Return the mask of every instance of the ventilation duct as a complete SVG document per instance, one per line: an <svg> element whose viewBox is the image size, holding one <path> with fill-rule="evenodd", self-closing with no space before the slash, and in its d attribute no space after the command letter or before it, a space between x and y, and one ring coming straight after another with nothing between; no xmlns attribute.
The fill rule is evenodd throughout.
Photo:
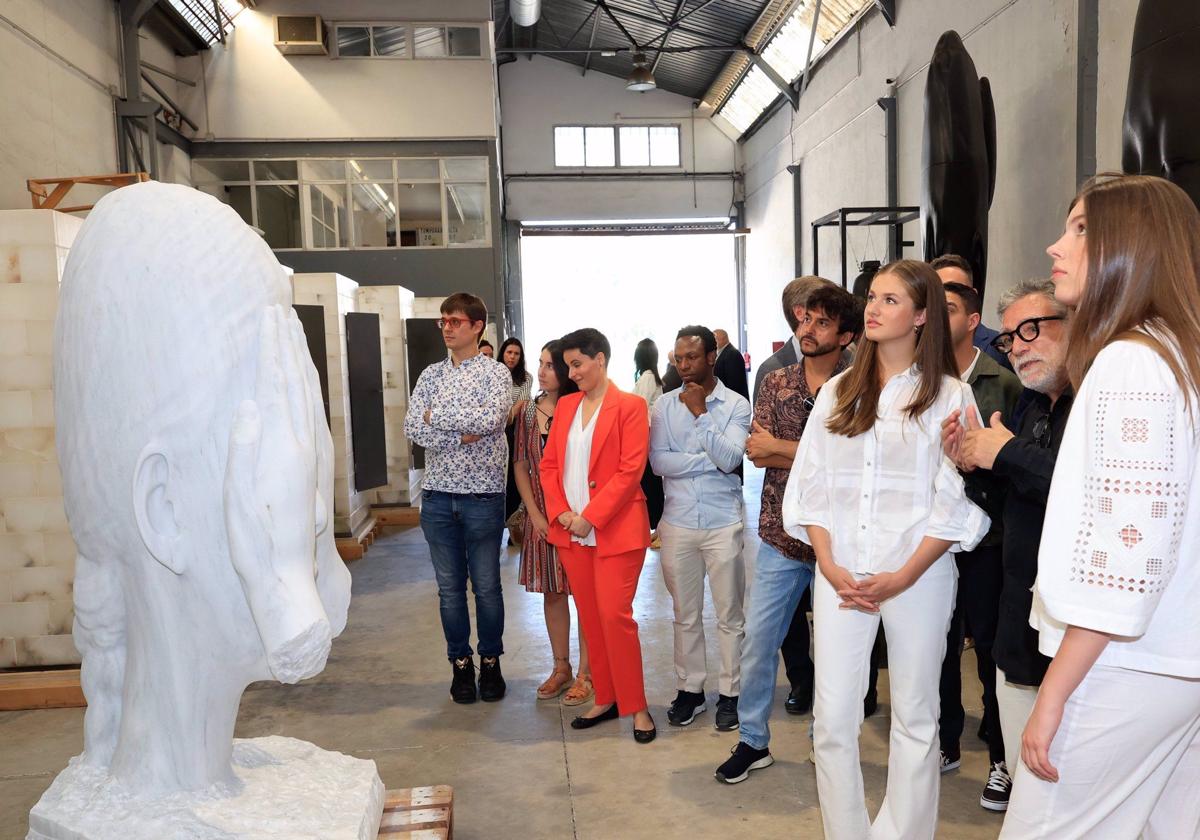
<svg viewBox="0 0 1200 840"><path fill-rule="evenodd" d="M541 11L541 0L510 0L510 12L513 22L517 25L525 27L531 27L536 25L540 17Z"/></svg>

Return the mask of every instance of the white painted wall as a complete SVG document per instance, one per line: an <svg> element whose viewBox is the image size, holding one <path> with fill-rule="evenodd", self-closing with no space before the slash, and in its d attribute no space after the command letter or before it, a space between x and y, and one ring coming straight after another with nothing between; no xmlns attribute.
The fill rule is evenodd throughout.
<svg viewBox="0 0 1200 840"><path fill-rule="evenodd" d="M204 55L187 61L198 76L203 62L204 86L186 91L181 105L201 126L200 137L209 134L219 140L398 139L494 138L497 133L494 72L489 48L492 41L488 4L479 0L446 0L442 2L395 3L316 0L303 4L302 13L320 14L330 27L339 20L368 21L429 21L470 20L485 23L482 38L487 54L481 59L414 60L334 59L329 56L283 56L274 45L273 14L299 13L296 3L268 0L240 13L226 46L216 45Z"/></svg>
<svg viewBox="0 0 1200 840"><path fill-rule="evenodd" d="M626 91L623 79L592 71L583 76L580 67L540 56L503 64L498 68L503 127L503 159L505 176L528 173L578 173L598 170L559 169L554 166L553 133L554 125L680 123L682 148L680 172L728 172L736 169L736 146L705 118L692 119L691 99L659 90L639 94ZM506 182L507 218L522 221L580 219L641 219L728 216L733 198L733 181L701 181L694 184L690 181L625 181L600 183L595 181L534 182L517 180Z"/></svg>
<svg viewBox="0 0 1200 840"><path fill-rule="evenodd" d="M960 32L981 76L990 78L997 111L998 165L996 192L989 219L989 274L984 319L995 324L994 305L1002 290L1021 279L1046 273L1045 246L1057 237L1067 204L1074 193L1077 38L1077 0L924 0L901 5L896 29L890 29L874 10L819 64L797 114L785 107L743 146L749 227L747 264L749 349L756 364L769 354L770 343L788 335L778 300L781 289L793 276L792 179L784 167L798 160L802 166L803 257L805 272L811 268L810 220L843 206L885 203L884 117L875 100L891 92L887 79L894 79L899 111L899 199L902 204L919 205L925 80L936 38L948 28ZM1120 128L1135 0L1102 0L1098 147L1101 167L1119 166ZM848 244L851 278L860 259L886 259L884 230L852 231ZM838 280L839 250L837 233L822 233L820 272ZM919 225L913 222L904 231L915 244L904 255L918 258L923 254Z"/></svg>

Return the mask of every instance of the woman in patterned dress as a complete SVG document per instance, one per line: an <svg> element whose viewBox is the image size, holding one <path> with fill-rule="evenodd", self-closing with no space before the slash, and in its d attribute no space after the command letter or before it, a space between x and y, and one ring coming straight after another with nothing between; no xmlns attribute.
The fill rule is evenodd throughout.
<svg viewBox="0 0 1200 840"><path fill-rule="evenodd" d="M515 421L518 408L531 397L532 378L526 369L525 356L522 343L516 337L509 337L500 345L498 360L510 370L512 378L510 411L508 417L506 432L506 438L510 453L514 451ZM520 507L522 500L515 483L514 472L510 463L506 480L505 509L504 513L506 525L510 523L509 544L519 544L521 525L513 517Z"/></svg>
<svg viewBox="0 0 1200 840"><path fill-rule="evenodd" d="M535 399L525 400L518 404L514 429L513 476L526 511L519 579L529 592L544 593L544 613L554 659L554 671L537 690L538 699L552 699L570 687L563 701L564 705L580 705L593 695L586 644L583 635L579 634L580 664L578 676L573 681L569 657L570 614L567 599L570 589L555 548L545 540L548 527L539 470L543 450L559 397L577 391L577 386L571 381L556 342L549 342L541 351L537 376L542 393Z"/></svg>

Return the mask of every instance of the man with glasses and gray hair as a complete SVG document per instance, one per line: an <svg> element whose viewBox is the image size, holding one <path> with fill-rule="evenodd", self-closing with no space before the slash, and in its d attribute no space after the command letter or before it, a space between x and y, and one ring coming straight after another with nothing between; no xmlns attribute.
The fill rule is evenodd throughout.
<svg viewBox="0 0 1200 840"><path fill-rule="evenodd" d="M1013 431L996 420L985 427L978 416L962 418L955 411L943 424L943 441L946 451L962 471L988 470L1008 482L1003 511L1003 580L993 656L997 666L996 694L1008 768L1014 773L1020 754L1021 735L1050 660L1038 651L1038 633L1028 625L1045 509L1056 459L1073 399L1066 368L1067 334L1067 309L1056 300L1051 280L1027 280L1005 291L997 304L1003 330L992 341L994 348L1008 356L1024 390L1014 412Z"/></svg>

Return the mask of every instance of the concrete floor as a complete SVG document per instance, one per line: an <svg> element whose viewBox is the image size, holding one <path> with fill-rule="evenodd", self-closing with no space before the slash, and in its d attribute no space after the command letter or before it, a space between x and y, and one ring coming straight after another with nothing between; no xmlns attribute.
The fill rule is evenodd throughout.
<svg viewBox="0 0 1200 840"><path fill-rule="evenodd" d="M667 726L666 706L674 696L671 608L654 551L648 557L634 610L641 629L648 695L660 736L652 746L634 744L628 719L587 732L574 732L566 724L580 711L534 697L551 664L540 599L515 584L519 556L513 548L503 557L506 612L504 671L510 691L501 703L458 706L448 698L449 671L438 617L436 588L419 528L385 534L353 568L354 592L348 629L335 643L326 672L302 685L255 684L244 695L236 734L242 738L281 733L374 761L387 788L450 783L455 789L456 838L690 838L821 836L814 769L809 762L808 717L790 717L781 710L787 690L781 675L771 733L776 764L734 787L716 783L711 774L738 739L713 729L711 709L685 730ZM0 840L24 838L28 812L55 775L82 746L82 709L0 713ZM963 655L964 699L968 714L961 769L942 778L939 839L990 840L999 834L1001 818L977 805L987 769L986 747L973 735L980 718L980 692L971 651ZM878 808L885 780L888 724L887 671L880 675L880 711L863 725L862 744L865 780L872 813ZM756 497L761 475L747 475L748 521L757 522ZM709 662L718 663L711 608L707 609ZM752 559L759 543L751 532L745 556Z"/></svg>

